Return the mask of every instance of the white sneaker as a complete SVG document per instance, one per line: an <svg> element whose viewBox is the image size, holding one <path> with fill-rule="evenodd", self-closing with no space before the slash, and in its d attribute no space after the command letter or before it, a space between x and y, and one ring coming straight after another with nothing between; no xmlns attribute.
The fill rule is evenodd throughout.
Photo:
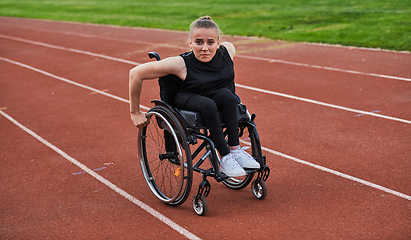
<svg viewBox="0 0 411 240"><path fill-rule="evenodd" d="M237 162L234 158L232 154L226 154L220 161L220 168L221 172L225 173L228 177L237 177L246 175L246 173L244 170Z"/></svg>
<svg viewBox="0 0 411 240"><path fill-rule="evenodd" d="M236 148L238 149L232 150L231 149L231 153L234 157L241 167L246 168L254 169L258 169L260 168L260 164L248 153L242 148L240 147Z"/></svg>

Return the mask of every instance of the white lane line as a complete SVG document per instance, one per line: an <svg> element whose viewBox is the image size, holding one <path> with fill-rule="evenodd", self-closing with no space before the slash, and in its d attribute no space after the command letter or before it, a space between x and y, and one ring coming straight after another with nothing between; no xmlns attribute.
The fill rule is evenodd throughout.
<svg viewBox="0 0 411 240"><path fill-rule="evenodd" d="M2 115L30 135L35 138L42 143L53 150L66 159L81 169L86 172L105 185L139 207L158 219L179 233L183 235L189 239L201 239L195 235L184 228L180 226L173 221L162 214L136 198L118 187L80 162L70 156L66 153L49 142L37 134L21 124L13 118L0 110L0 114Z"/></svg>
<svg viewBox="0 0 411 240"><path fill-rule="evenodd" d="M62 34L67 35L78 36L86 38L91 38L122 42L138 44L151 45L155 45L156 47L160 46L170 48L175 48L184 50L188 51L189 49L188 45L184 47L175 45L156 42L150 42L139 40L132 40L121 38L104 36L98 35L94 35L85 33L81 33L66 31L56 31L47 29L37 28L33 30L39 31L57 34ZM4 24L0 23L0 25L6 26L9 27L27 29L32 30L34 29L33 28L22 26L11 26L7 24ZM173 30L150 29L150 31L161 31L168 32ZM109 27L120 28L124 28L128 29L128 27L115 26L111 26ZM92 25L94 24L89 24L85 23L83 24L86 25ZM95 26L100 26L102 25L93 25ZM84 23L79 24L81 25Z"/></svg>
<svg viewBox="0 0 411 240"><path fill-rule="evenodd" d="M28 27L21 25L17 25L10 24L0 23L0 25L8 27L16 28L20 28L33 30L54 33L78 36L83 36L91 38L107 39L111 40L127 42L139 42L143 44L153 44L158 45L158 43L149 42L145 41L136 41L119 38L111 37L106 37L98 35L84 34L76 32L64 31L56 31L48 29L42 28L38 28ZM355 49L364 51L379 52L383 52L399 54L410 54L410 51L399 51L377 48L371 48L350 46L346 46L334 44L304 42L300 42L301 44L318 46L323 47L327 47L340 48L350 50ZM161 29L149 29L141 27L130 27L115 25L105 25L89 23L73 22L67 22L57 21L60 23L91 26L99 28L111 28L133 30L145 30L161 32L169 33L173 32L183 33L188 34L184 31ZM36 21L41 21L53 23L57 22L54 20L36 19ZM168 46L171 48L182 48L174 45L164 44L164 46ZM251 37L241 36L235 36L242 39L248 39ZM1 18L9 18L7 17L0 17Z"/></svg>
<svg viewBox="0 0 411 240"><path fill-rule="evenodd" d="M279 63L298 66L305 67L320 69L324 70L341 72L359 75L371 76L374 77L405 81L411 82L411 78L400 77L381 74L369 73L351 70L347 70L338 68L322 66L315 65L295 62L288 61L276 59L259 57L249 56L238 54L237 53L236 57L247 59L262 61L267 61L271 63ZM61 33L68 35L75 35L83 37L92 38L104 39L108 40L134 43L150 45L153 45L153 43L139 40L128 40L111 37L104 37L96 35L84 34L75 33L71 32L56 32ZM40 45L47 45L54 46L49 44L33 41L15 37L0 34L0 37L2 37L20 41ZM160 46L187 50L187 47L176 46L174 45L157 43L156 46ZM80 50L73 49L73 52L77 52L81 53ZM56 33L55 31L41 30L49 32ZM56 46L58 48L64 48L62 47ZM122 61L128 61L127 59ZM96 57L98 54L95 54Z"/></svg>
<svg viewBox="0 0 411 240"><path fill-rule="evenodd" d="M307 165L314 168L330 173L349 180L357 182L376 189L380 190L411 201L411 196L407 195L391 189L363 180L356 177L351 176L325 167L308 162L288 155L284 154L268 148L264 147L262 147L263 150L271 153L278 156L297 162L301 164Z"/></svg>
<svg viewBox="0 0 411 240"><path fill-rule="evenodd" d="M31 70L45 75L64 82L83 88L84 88L93 92L101 94L112 98L129 104L129 100L107 93L104 91L93 88L86 85L81 84L62 77L60 77L42 70L33 67L22 63L11 60L6 58L0 57L0 61L1 60L20 66ZM140 107L146 110L148 110L151 108L145 107L147 106L140 105Z"/></svg>
<svg viewBox="0 0 411 240"><path fill-rule="evenodd" d="M378 189L395 195L406 199L411 201L411 197L409 196L395 191L375 184L349 175L338 172L334 170L330 169L317 165L298 159L276 151L270 149L262 146L263 150L283 157L300 163L305 164L330 173L339 176L355 181L360 182L368 186L373 187ZM0 57L0 60L4 60L9 62L23 67L27 67L32 70L38 72L43 73L47 73L46 75L71 84L88 89L89 90L97 92L114 99L129 103L127 100L101 91L72 81L67 79L56 76L29 66L24 64L23 64L10 60ZM147 107L141 106L147 109Z"/></svg>
<svg viewBox="0 0 411 240"><path fill-rule="evenodd" d="M294 161L298 163L306 165L317 169L328 173L333 174L346 179L357 182L376 189L382 191L395 195L395 196L403 198L411 201L411 196L407 195L391 189L366 181L356 177L351 176L347 174L343 173L315 164L296 158L280 152L261 146L262 150L281 157ZM249 146L251 146L251 145L250 141L240 140L240 142Z"/></svg>
<svg viewBox="0 0 411 240"><path fill-rule="evenodd" d="M337 68L314 65L301 63L293 62L282 60L267 58L249 56L241 55L236 55L236 57L255 60L266 61L273 63L275 62L278 63L293 65L305 67L315 68L325 70L341 72L355 74L359 75L363 75L375 77L391 79L405 81L411 82L410 78L399 77L387 75L370 73L366 73L352 70L346 70Z"/></svg>
<svg viewBox="0 0 411 240"><path fill-rule="evenodd" d="M139 65L140 63L135 62L123 59L113 57L101 54L81 50L54 45L41 42L29 40L21 38L9 36L1 34L0 33L0 37L8 39L27 43L31 44L50 48L77 53L83 54L91 56L98 57L110 60L133 65Z"/></svg>
<svg viewBox="0 0 411 240"><path fill-rule="evenodd" d="M246 89L264 93L283 97L301 101L319 105L337 109L356 113L382 118L395 121L411 124L411 121L403 119L388 116L375 113L376 112L370 112L349 108L340 106L326 103L313 100L305 98L298 97L290 95L272 91L257 88L239 84L236 84L238 87Z"/></svg>
<svg viewBox="0 0 411 240"><path fill-rule="evenodd" d="M411 125L411 121L393 117L383 115L365 111L353 109L336 105L321 102L314 100L303 98L281 93L253 87L240 84L236 84L236 86L246 89L270 94L292 99L320 105L324 106L352 112L359 113L372 116L406 123ZM89 52L76 49L72 49L72 52L89 55L93 56L121 62L128 63L134 65L140 65L140 63L133 62L126 60L117 58L113 58L109 56ZM42 46L49 47L61 50L67 50L68 48L57 46L39 42L18 38L7 36L0 34L0 37L2 37L10 39ZM43 70L38 70L41 71Z"/></svg>

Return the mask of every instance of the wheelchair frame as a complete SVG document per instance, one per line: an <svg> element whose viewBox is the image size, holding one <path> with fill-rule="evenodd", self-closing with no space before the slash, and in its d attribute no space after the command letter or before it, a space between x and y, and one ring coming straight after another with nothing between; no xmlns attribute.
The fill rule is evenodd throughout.
<svg viewBox="0 0 411 240"><path fill-rule="evenodd" d="M202 216L206 215L209 209L209 205L206 198L212 189L207 177L213 177L217 182L221 182L231 189L241 189L245 187L252 181L251 187L253 195L258 199L264 199L267 194L267 186L265 182L269 176L270 170L266 163L266 158L262 153L259 136L254 121L256 114L250 115L247 110L239 121L239 137L247 137L250 141L241 140L242 144L250 145L250 154L260 165L260 169L245 169L246 173L245 177L233 178L227 176L219 170L219 157L212 141L209 137L207 128L200 126L189 126L186 121L187 114L192 115L197 113L188 111L178 110L162 100L152 100L155 106L147 112L147 116L150 120L150 124L139 131L138 140L138 146L140 162L144 176L149 187L156 197L167 204L174 206L182 205L187 199L191 191L193 176L193 171L201 173L202 179L197 192L192 201L195 212ZM211 167L207 169L200 167L208 158ZM148 57L160 60L160 56L156 53L150 52ZM199 145L191 154L191 146ZM240 103L238 107L244 110L245 106ZM192 165L197 157L199 161ZM253 180L256 172L258 176ZM160 85L160 90L165 87ZM228 135L225 130L224 136ZM164 95L160 94L163 100Z"/></svg>

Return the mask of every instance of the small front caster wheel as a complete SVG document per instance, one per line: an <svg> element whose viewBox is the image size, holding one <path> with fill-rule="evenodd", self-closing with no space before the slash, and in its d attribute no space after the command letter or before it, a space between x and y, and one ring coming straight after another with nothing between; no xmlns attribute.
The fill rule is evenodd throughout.
<svg viewBox="0 0 411 240"><path fill-rule="evenodd" d="M252 192L257 199L263 199L267 196L268 190L267 186L264 180L260 179L262 180L258 180L260 181L255 180L252 182L251 187Z"/></svg>
<svg viewBox="0 0 411 240"><path fill-rule="evenodd" d="M202 216L206 215L209 209L209 205L207 200L205 196L201 196L201 197L197 199L197 194L193 199L193 206L194 210L198 215Z"/></svg>

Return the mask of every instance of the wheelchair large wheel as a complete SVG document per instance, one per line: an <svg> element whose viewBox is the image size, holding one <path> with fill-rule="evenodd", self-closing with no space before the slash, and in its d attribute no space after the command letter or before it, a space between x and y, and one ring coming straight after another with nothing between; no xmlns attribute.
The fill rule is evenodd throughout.
<svg viewBox="0 0 411 240"><path fill-rule="evenodd" d="M149 125L139 131L139 151L140 163L147 183L154 195L162 201L170 205L179 205L185 202L190 192L192 183L192 165L191 154L184 131L174 115L162 107L155 106L147 113L147 117L150 121Z"/></svg>
<svg viewBox="0 0 411 240"><path fill-rule="evenodd" d="M258 159L262 159L261 146L260 147L259 137L254 125L250 124L239 124L239 132L240 144L253 158ZM255 171L245 171L248 173L244 176L238 177L231 177L222 181L228 187L232 189L236 189L237 190L242 189L247 186L252 180L255 174Z"/></svg>

